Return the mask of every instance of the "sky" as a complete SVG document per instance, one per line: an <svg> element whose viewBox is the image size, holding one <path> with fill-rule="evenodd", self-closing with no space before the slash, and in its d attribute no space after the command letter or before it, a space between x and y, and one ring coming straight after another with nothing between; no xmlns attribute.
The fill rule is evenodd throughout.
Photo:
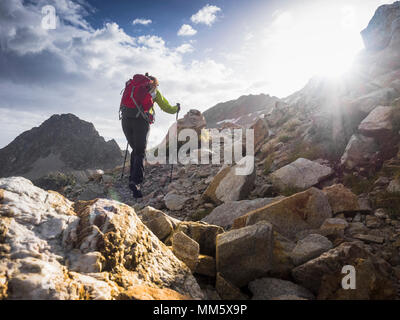
<svg viewBox="0 0 400 320"><path fill-rule="evenodd" d="M124 83L135 74L148 72L159 79L161 93L173 104L180 103L182 108L180 117L192 108L204 111L218 103L238 98L243 95L264 93L283 98L302 88L313 75L338 76L348 68L357 54L364 46L359 32L365 28L379 5L394 2L381 0L163 0L142 1L121 0L0 0L0 148L4 147L22 132L39 125L53 114L72 113L84 120L91 122L106 140L115 139L122 149L126 143L118 118L118 110ZM176 116L164 113L156 106L156 124L152 125L149 140L150 147L160 143Z"/></svg>

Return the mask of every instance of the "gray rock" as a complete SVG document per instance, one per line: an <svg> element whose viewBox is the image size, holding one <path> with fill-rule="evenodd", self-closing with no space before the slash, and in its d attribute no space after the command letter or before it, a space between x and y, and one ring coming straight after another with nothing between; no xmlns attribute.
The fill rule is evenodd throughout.
<svg viewBox="0 0 400 320"><path fill-rule="evenodd" d="M298 158L297 160L277 170L270 175L273 185L282 190L289 188L293 188L301 190L304 190L318 183L324 179L330 176L333 172L331 168L303 158Z"/></svg>
<svg viewBox="0 0 400 320"><path fill-rule="evenodd" d="M201 290L190 271L141 221L132 208L117 201L102 199L81 203L77 206L56 192L47 192L34 186L30 181L20 177L0 178L0 240L1 244L0 257L0 299L57 299L70 300L81 299L83 294L86 299L115 299L122 291L139 284L152 287L168 288L197 299L204 298ZM9 244L6 255L3 251L4 243ZM106 267L108 272L102 272Z"/></svg>
<svg viewBox="0 0 400 320"><path fill-rule="evenodd" d="M205 191L202 196L207 202L209 200L215 203L220 204L224 202L242 200L248 196L254 187L256 175L256 171L254 168L254 157L248 156L240 160L236 165L222 168L212 180L210 184Z"/></svg>
<svg viewBox="0 0 400 320"><path fill-rule="evenodd" d="M278 197L276 198L260 198L252 200L230 201L223 204L217 207L208 215L201 220L203 221L212 224L221 226L226 229L230 227L235 219L253 210L260 208L273 202L281 199L284 197Z"/></svg>
<svg viewBox="0 0 400 320"><path fill-rule="evenodd" d="M164 198L165 204L168 209L175 211L181 210L188 199L187 197L173 193L168 193Z"/></svg>
<svg viewBox="0 0 400 320"><path fill-rule="evenodd" d="M310 291L305 288L298 285L292 282L274 278L260 278L262 279L257 279L249 283L249 288L253 295L252 300L273 300L280 297L285 296L289 296L301 298L306 299L314 299L314 295Z"/></svg>
<svg viewBox="0 0 400 320"><path fill-rule="evenodd" d="M387 106L378 106L370 112L368 116L361 122L358 128L359 132L366 136L373 137L378 139L387 137L391 135L393 127L391 116L392 118L393 107Z"/></svg>
<svg viewBox="0 0 400 320"><path fill-rule="evenodd" d="M271 224L265 222L261 222L254 225L231 231L218 235L217 240L216 260L217 266L217 272L222 273L225 278L240 288L245 285L250 281L265 275L272 267L273 234Z"/></svg>
<svg viewBox="0 0 400 320"><path fill-rule="evenodd" d="M304 263L305 262L317 257L323 253L329 250L333 247L332 243L325 237L321 235L317 234L311 234L306 237L298 242L292 252L291 256L293 261L296 266Z"/></svg>

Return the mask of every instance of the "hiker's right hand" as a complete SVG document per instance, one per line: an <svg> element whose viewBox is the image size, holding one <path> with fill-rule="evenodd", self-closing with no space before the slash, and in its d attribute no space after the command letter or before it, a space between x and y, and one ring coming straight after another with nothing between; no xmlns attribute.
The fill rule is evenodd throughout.
<svg viewBox="0 0 400 320"><path fill-rule="evenodd" d="M177 105L177 113L180 112L181 109L180 104L181 103L177 103L176 107Z"/></svg>

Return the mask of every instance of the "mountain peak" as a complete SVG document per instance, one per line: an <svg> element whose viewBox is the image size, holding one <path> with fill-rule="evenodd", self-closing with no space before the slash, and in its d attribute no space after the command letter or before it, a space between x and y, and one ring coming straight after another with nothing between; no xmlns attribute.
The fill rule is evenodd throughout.
<svg viewBox="0 0 400 320"><path fill-rule="evenodd" d="M112 140L107 142L99 134L92 123L82 120L73 114L69 113L67 114L55 114L45 121L38 127L33 128L20 134L16 139L4 148L0 150L0 176L4 176L19 175L33 179L50 172L55 171L67 172L73 170L80 170L98 168L106 169L114 167L122 162L122 153L116 142Z"/></svg>

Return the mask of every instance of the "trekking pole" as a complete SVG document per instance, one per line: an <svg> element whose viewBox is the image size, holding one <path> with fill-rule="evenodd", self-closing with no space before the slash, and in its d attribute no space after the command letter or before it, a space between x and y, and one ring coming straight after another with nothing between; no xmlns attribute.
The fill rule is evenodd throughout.
<svg viewBox="0 0 400 320"><path fill-rule="evenodd" d="M125 167L127 155L128 152L129 142L127 142L127 145L125 154L123 166L121 176L120 180L121 178L121 180L123 179Z"/></svg>
<svg viewBox="0 0 400 320"><path fill-rule="evenodd" d="M171 164L170 178L169 183L171 183L172 179L173 168L173 164ZM176 114L176 123L178 119L178 115L180 110L180 104L178 103L177 105L179 106L178 110ZM177 129L177 133L178 135L178 131Z"/></svg>

